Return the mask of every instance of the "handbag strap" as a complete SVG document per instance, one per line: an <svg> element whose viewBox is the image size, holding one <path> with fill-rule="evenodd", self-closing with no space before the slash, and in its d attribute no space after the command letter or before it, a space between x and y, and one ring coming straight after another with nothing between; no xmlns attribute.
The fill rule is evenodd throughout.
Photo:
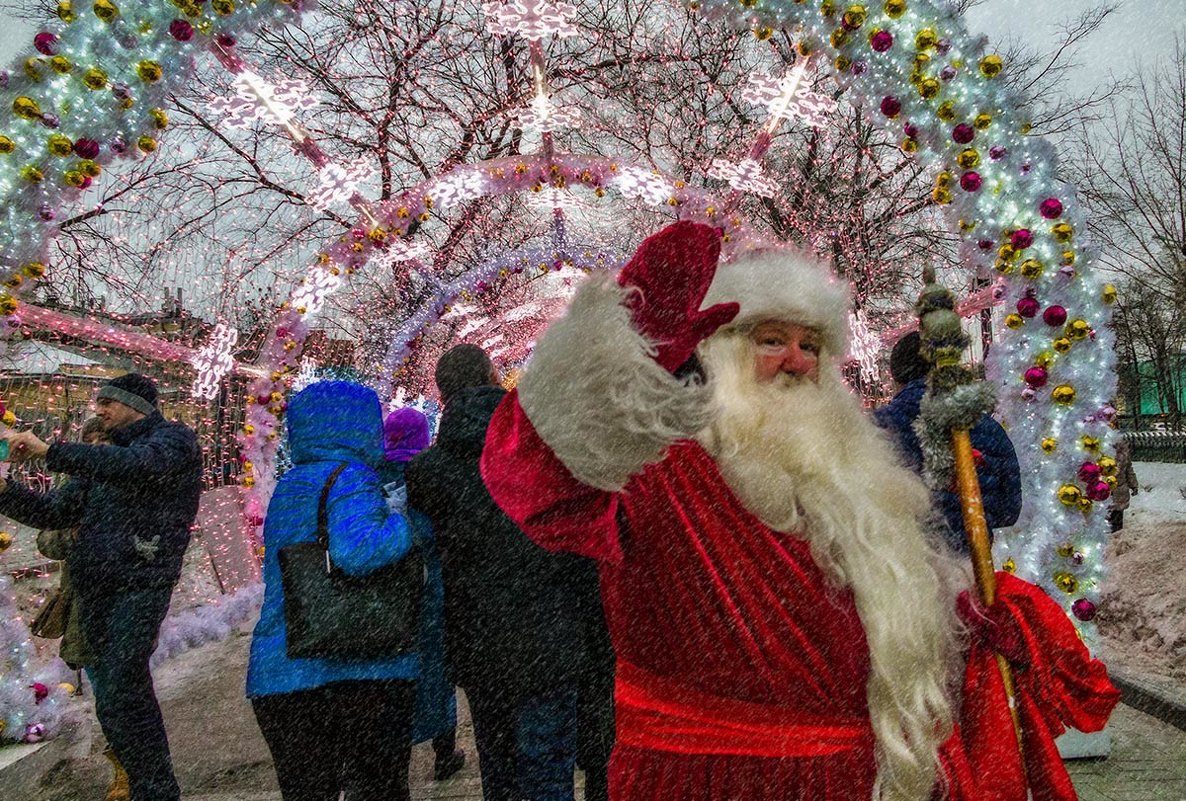
<svg viewBox="0 0 1186 801"><path fill-rule="evenodd" d="M329 562L328 516L327 507L329 492L339 476L349 464L343 461L329 475L322 489L318 503L317 530L318 542L326 553L327 567Z"/></svg>

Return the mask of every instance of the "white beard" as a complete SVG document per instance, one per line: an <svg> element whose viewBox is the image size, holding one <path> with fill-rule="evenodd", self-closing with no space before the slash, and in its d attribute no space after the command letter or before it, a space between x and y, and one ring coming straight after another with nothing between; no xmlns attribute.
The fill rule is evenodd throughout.
<svg viewBox="0 0 1186 801"><path fill-rule="evenodd" d="M754 346L746 336L726 331L710 338L699 351L714 395L715 417L697 437L717 462L726 482L745 508L774 530L795 534L810 543L814 560L834 585L852 588L868 642L872 668L867 688L870 715L876 737L880 798L915 801L928 798L937 773L936 750L951 731L952 715L947 686L954 649L954 600L948 562L928 541L923 522L930 513L930 496L920 479L900 465L888 436L870 421L831 363L821 358L819 383L783 374L766 385L757 381Z"/></svg>

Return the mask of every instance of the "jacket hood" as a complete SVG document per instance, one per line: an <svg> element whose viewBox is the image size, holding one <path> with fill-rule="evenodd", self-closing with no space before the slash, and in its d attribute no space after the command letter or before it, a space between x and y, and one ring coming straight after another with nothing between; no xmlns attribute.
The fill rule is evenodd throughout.
<svg viewBox="0 0 1186 801"><path fill-rule="evenodd" d="M428 421L424 414L411 407L402 407L390 413L384 421L383 429L385 456L387 461L406 462L429 446L431 438Z"/></svg>
<svg viewBox="0 0 1186 801"><path fill-rule="evenodd" d="M450 400L443 412L438 435L438 443L444 448L455 453L476 456L480 454L484 446L487 428L496 408L506 394L506 390L499 386L482 386L458 391Z"/></svg>
<svg viewBox="0 0 1186 801"><path fill-rule="evenodd" d="M381 406L377 395L372 389L347 381L324 381L312 384L292 397L287 410L287 424L291 458L294 464L328 461L360 461L373 467L379 467L383 461Z"/></svg>

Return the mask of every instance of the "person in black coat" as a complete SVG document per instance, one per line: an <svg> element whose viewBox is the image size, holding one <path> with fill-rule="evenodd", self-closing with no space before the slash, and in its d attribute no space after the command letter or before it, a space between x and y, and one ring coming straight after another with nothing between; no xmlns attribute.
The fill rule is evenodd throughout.
<svg viewBox="0 0 1186 801"><path fill-rule="evenodd" d="M1022 502L1020 470L1014 446L1001 425L986 413L969 432L979 480L985 518L991 539L992 529L1012 525L1020 514ZM924 462L921 444L914 425L920 413L920 405L926 391L926 377L930 367L920 353L921 342L919 332L909 333L896 343L891 352L890 364L891 374L899 391L890 403L874 412L874 422L894 434L905 463L917 474L922 475ZM952 551L967 555L970 551L965 532L959 495L949 488L934 492L934 501L942 516L941 535Z"/></svg>
<svg viewBox="0 0 1186 801"><path fill-rule="evenodd" d="M135 801L177 801L180 796L171 761L164 724L153 688L148 662L182 566L201 492L201 455L194 432L182 423L165 420L156 406L157 392L152 380L137 374L124 374L99 388L96 411L113 444L45 443L29 431L8 436L13 461L45 458L48 470L73 477L58 489L42 494L0 479L0 513L36 528L78 528L78 537L67 558L79 605L81 629L93 657L89 667L95 699L96 715L111 748L126 769Z"/></svg>
<svg viewBox="0 0 1186 801"><path fill-rule="evenodd" d="M607 670L604 655L590 653L605 631L593 562L571 554L552 554L530 541L491 499L478 469L489 420L505 393L486 352L472 345L458 345L440 357L435 376L444 406L437 443L411 460L406 471L409 507L424 512L432 520L441 554L444 583L447 648L453 681L465 690L473 720L485 801L572 801L573 771L577 750L577 702L591 669Z"/></svg>

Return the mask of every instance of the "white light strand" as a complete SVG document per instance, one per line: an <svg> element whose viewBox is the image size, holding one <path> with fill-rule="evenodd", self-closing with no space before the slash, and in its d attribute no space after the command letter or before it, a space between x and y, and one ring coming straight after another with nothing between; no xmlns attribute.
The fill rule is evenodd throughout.
<svg viewBox="0 0 1186 801"><path fill-rule="evenodd" d="M234 362L231 352L238 339L239 333L237 328L218 323L210 340L193 358L191 362L197 372L191 391L192 395L197 398L213 399L217 396L222 378L234 368Z"/></svg>
<svg viewBox="0 0 1186 801"><path fill-rule="evenodd" d="M505 3L495 1L482 4L487 18L487 28L495 36L506 36L518 33L530 41L539 41L553 34L564 38L578 34L576 29L569 20L576 14L576 8L569 3L544 0L515 0Z"/></svg>

